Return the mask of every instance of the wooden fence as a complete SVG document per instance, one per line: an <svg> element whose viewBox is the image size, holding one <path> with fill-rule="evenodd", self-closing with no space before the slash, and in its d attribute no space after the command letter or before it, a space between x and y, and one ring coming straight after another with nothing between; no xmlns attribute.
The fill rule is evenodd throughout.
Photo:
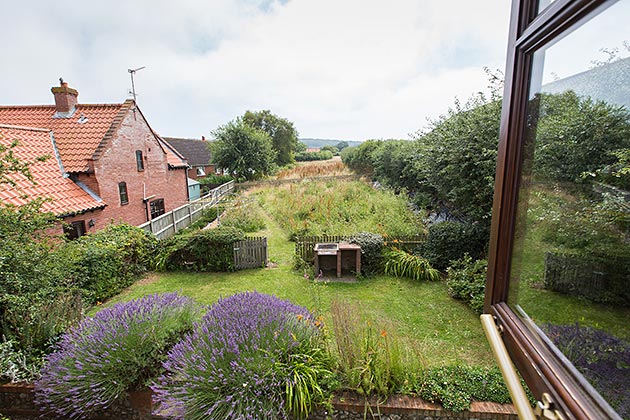
<svg viewBox="0 0 630 420"><path fill-rule="evenodd" d="M353 235L323 235L319 236L298 237L295 242L295 253L305 261L310 262L314 262L314 246L318 243L336 243L344 241L350 241L353 237ZM384 238L384 240L386 245L394 245L400 248L409 250L419 245L424 242L424 236L419 235L396 238Z"/></svg>
<svg viewBox="0 0 630 420"><path fill-rule="evenodd" d="M234 189L235 183L233 180L210 191L205 195L197 199L147 222L138 227L152 233L159 239L165 239L173 235L191 224L200 218L204 210L218 205L221 200Z"/></svg>
<svg viewBox="0 0 630 420"><path fill-rule="evenodd" d="M630 306L630 289L628 285L630 281L630 259L609 257L599 258L592 256L560 254L548 252L545 255L545 262L544 285L546 289L567 294L581 296L592 301L626 306Z"/></svg>
<svg viewBox="0 0 630 420"><path fill-rule="evenodd" d="M234 243L234 266L236 270L251 268L260 268L266 266L268 256L267 251L267 237L252 237L245 240Z"/></svg>

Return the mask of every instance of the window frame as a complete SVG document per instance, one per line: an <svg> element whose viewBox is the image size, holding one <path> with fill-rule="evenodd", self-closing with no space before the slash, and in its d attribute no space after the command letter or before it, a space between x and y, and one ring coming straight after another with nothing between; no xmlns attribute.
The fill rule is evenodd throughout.
<svg viewBox="0 0 630 420"><path fill-rule="evenodd" d="M164 214L165 214L165 206L163 197L158 199L155 199L149 202L149 209L150 215L152 220ZM158 209L154 213L154 207Z"/></svg>
<svg viewBox="0 0 630 420"><path fill-rule="evenodd" d="M589 384L584 383L573 367L562 355L532 332L517 313L507 304L512 254L517 213L517 206L527 112L528 91L531 78L533 52L543 46L560 38L570 30L577 27L585 17L604 4L612 5L616 1L596 0L556 0L538 14L538 0L513 0L510 25L496 173L485 302L485 312L494 316L503 333L503 340L513 361L537 400L542 401L543 392L549 394L556 409L561 411L568 419L618 418L618 416L598 394L594 394Z"/></svg>
<svg viewBox="0 0 630 420"><path fill-rule="evenodd" d="M127 186L126 182L118 182L118 187L120 203L121 206L129 204L129 199ZM123 194L124 196L124 201L123 198ZM123 193L124 190L124 195Z"/></svg>
<svg viewBox="0 0 630 420"><path fill-rule="evenodd" d="M75 240L87 234L86 225L84 220L72 221L74 222L66 223L63 227L63 233L65 237L69 240ZM81 229L77 229L78 226Z"/></svg>
<svg viewBox="0 0 630 420"><path fill-rule="evenodd" d="M136 159L137 171L140 172L144 171L145 170L144 166L143 153L141 150L137 150L135 151Z"/></svg>

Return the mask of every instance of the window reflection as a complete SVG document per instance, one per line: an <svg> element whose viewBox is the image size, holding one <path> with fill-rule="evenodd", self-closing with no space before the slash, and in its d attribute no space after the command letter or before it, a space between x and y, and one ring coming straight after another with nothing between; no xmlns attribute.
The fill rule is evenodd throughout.
<svg viewBox="0 0 630 420"><path fill-rule="evenodd" d="M512 264L509 303L529 324L534 332L546 334L545 342L551 341L623 417L630 418L630 332L627 325L630 318L630 46L624 18L630 15L630 1L618 2L560 41L534 53L527 119L526 136Z"/></svg>

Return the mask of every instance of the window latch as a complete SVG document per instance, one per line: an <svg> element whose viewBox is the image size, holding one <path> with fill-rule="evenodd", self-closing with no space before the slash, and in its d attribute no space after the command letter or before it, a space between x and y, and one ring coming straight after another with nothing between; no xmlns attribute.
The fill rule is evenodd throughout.
<svg viewBox="0 0 630 420"><path fill-rule="evenodd" d="M535 414L541 419L554 420L564 420L564 416L556 409L554 408L554 404L551 397L548 393L543 393L542 397L542 401L538 401L534 410Z"/></svg>

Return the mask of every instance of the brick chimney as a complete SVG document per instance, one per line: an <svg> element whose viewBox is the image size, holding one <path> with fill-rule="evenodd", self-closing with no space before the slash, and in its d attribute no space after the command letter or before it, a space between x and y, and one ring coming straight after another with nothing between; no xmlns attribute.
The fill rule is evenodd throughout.
<svg viewBox="0 0 630 420"><path fill-rule="evenodd" d="M55 100L56 112L53 118L69 118L75 113L75 107L78 102L77 98L78 96L78 91L72 88L68 87L68 83L64 81L60 77L60 87L51 87L51 92L53 93Z"/></svg>

